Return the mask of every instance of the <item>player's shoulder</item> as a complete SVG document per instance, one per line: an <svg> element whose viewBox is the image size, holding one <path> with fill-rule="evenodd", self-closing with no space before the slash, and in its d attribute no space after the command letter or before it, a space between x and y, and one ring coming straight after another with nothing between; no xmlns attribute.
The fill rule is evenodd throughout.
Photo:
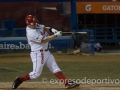
<svg viewBox="0 0 120 90"><path fill-rule="evenodd" d="M32 29L34 28L26 27L26 31L29 32L34 32L36 30Z"/></svg>

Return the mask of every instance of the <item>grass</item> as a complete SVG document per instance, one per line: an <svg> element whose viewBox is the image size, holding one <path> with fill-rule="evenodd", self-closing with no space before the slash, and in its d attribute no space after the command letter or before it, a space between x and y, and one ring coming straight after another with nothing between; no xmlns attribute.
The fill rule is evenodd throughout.
<svg viewBox="0 0 120 90"><path fill-rule="evenodd" d="M119 74L120 76L120 62L98 62L100 63L96 62L58 62L58 64L61 69L66 76L67 78L72 79L82 79L86 77L86 78L91 79L101 79L108 78L108 77L112 79L120 79ZM0 82L12 82L16 76L21 76L25 75L32 70L32 63L28 62L30 63L2 63L1 62L0 67L5 67L15 71L16 72L10 72L0 71ZM41 75L38 79L34 80L30 80L33 81L41 81L43 77L44 78L47 78L48 80L52 79L56 79L56 77L49 71L47 67L45 67L44 66L43 71Z"/></svg>
<svg viewBox="0 0 120 90"><path fill-rule="evenodd" d="M84 79L86 77L88 79L103 79L107 78L114 79L120 79L119 74L120 76L120 55L97 55L93 56L75 55L65 55L67 54L58 55L54 54L54 55L59 67L60 67L62 71L68 79ZM27 74L32 71L32 64L29 55L29 53L12 53L10 54L1 54L0 57L0 82L13 82L14 78L18 76L22 76ZM31 80L31 82L34 81L41 81L43 78L47 78L49 80L53 79L57 79L49 70L46 66L44 66L43 71L41 75L38 79L34 80Z"/></svg>

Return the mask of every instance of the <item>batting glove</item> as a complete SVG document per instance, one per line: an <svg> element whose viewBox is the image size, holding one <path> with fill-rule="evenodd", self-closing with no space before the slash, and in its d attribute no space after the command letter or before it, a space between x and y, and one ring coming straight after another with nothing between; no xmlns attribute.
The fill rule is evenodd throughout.
<svg viewBox="0 0 120 90"><path fill-rule="evenodd" d="M57 36L56 37L62 36L62 31L58 31L55 33L53 34Z"/></svg>
<svg viewBox="0 0 120 90"><path fill-rule="evenodd" d="M56 29L52 28L51 31L51 32L55 33L54 34L58 32Z"/></svg>

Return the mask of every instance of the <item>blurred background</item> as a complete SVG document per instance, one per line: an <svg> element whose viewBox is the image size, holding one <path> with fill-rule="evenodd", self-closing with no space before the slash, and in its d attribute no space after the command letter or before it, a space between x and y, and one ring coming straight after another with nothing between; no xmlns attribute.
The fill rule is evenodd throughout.
<svg viewBox="0 0 120 90"><path fill-rule="evenodd" d="M73 29L71 26L73 21L76 22L77 22L74 29L78 29L81 30L85 29L94 31L94 36L95 42L97 42L101 43L101 45L105 47L104 49L108 48L115 49L119 49L120 39L120 0L71 0L68 2L37 2L40 0L18 0L20 2L17 2L17 0L14 0L13 1L15 2L11 2L12 0L9 0L8 1L6 0L0 0L0 25L0 37L26 37L25 28L26 26L25 21L25 17L30 14L33 15L37 16L36 17L39 21L39 23L43 24L46 26L52 27L62 31L64 32L68 32L72 30L70 29ZM72 14L71 11L73 7L71 6L71 2L74 1L75 1L76 9L76 19L74 16L72 19L71 14ZM0 42L2 44L6 44L6 42ZM26 2L21 2L24 1ZM112 48L110 47L113 46Z"/></svg>

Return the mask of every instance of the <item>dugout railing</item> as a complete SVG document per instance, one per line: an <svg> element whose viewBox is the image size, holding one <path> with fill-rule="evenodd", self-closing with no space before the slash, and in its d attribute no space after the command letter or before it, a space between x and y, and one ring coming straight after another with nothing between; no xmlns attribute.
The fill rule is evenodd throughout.
<svg viewBox="0 0 120 90"><path fill-rule="evenodd" d="M120 41L120 27L105 27L107 28L103 27L99 27L101 28L86 28L89 30L93 30L94 34L94 38L95 42L104 43L119 43Z"/></svg>
<svg viewBox="0 0 120 90"><path fill-rule="evenodd" d="M79 31L84 31L88 32L89 35L85 37L84 36L84 41L86 41L90 43L91 43L91 54L94 54L94 43L105 43L103 44L108 43L118 43L116 44L120 43L120 27L105 27L107 28L103 27L99 27L101 28L87 28L76 30L75 31L79 32L77 31L81 32Z"/></svg>

